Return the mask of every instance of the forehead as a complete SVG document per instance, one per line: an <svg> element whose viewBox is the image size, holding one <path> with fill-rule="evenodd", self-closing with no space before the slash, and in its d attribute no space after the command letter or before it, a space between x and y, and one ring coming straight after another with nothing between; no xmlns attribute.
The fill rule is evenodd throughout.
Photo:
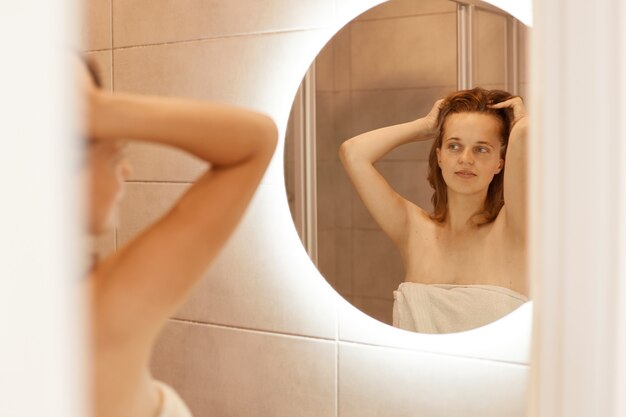
<svg viewBox="0 0 626 417"><path fill-rule="evenodd" d="M502 122L495 115L484 113L466 112L454 113L446 117L443 128L443 139L456 138L463 140L474 141L484 141L496 143L500 143L502 131Z"/></svg>

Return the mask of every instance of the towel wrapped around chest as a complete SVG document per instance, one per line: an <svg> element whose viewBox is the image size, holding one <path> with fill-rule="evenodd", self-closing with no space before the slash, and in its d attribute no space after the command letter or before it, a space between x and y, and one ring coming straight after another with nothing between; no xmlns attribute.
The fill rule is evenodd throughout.
<svg viewBox="0 0 626 417"><path fill-rule="evenodd" d="M508 288L490 285L477 285L423 284L404 281L394 293L393 318L393 325L398 328L421 333L449 333L465 331L486 325L499 319L516 309L529 300L527 297Z"/></svg>

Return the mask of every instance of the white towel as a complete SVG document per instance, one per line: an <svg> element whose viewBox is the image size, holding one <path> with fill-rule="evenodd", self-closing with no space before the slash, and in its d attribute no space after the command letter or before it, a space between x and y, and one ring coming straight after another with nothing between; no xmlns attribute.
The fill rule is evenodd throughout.
<svg viewBox="0 0 626 417"><path fill-rule="evenodd" d="M161 394L161 409L157 416L158 417L193 417L190 411L175 390L165 383L155 380L154 382L157 386Z"/></svg>
<svg viewBox="0 0 626 417"><path fill-rule="evenodd" d="M398 328L421 333L453 333L477 328L497 320L506 315L528 301L527 297L507 288L490 285L459 285L437 284L428 285L410 282L400 283L398 290L394 292L393 325Z"/></svg>

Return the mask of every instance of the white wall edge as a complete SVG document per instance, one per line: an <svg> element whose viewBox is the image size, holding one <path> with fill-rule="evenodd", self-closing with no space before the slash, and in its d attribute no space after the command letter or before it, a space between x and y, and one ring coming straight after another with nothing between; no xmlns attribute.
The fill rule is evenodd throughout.
<svg viewBox="0 0 626 417"><path fill-rule="evenodd" d="M531 97L532 123L531 158L534 167L531 176L531 272L536 309L534 323L530 415L535 417L624 416L624 368L624 259L626 234L624 227L626 216L624 194L626 154L624 150L624 112L626 108L623 91L626 76L624 40L626 18L619 0L553 2L536 0L532 46Z"/></svg>

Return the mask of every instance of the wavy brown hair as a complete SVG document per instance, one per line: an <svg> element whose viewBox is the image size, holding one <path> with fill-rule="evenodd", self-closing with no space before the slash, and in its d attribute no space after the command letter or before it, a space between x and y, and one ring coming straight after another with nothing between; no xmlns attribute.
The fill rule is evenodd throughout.
<svg viewBox="0 0 626 417"><path fill-rule="evenodd" d="M478 87L473 89L458 91L447 96L441 104L437 122L437 134L430 152L429 161L428 181L434 190L431 200L434 208L433 213L430 214L430 218L440 223L444 222L448 212L447 189L438 161L436 150L441 148L444 132L446 118L451 114L466 112L474 112L494 115L501 123L501 158L505 159L507 145L509 140L510 126L513 116L511 109L493 109L487 106L516 97L505 91L499 90L488 90ZM504 173L504 168L494 176L489 186L483 209L472 216L472 220L477 226L494 221L504 204L504 189L503 185Z"/></svg>

